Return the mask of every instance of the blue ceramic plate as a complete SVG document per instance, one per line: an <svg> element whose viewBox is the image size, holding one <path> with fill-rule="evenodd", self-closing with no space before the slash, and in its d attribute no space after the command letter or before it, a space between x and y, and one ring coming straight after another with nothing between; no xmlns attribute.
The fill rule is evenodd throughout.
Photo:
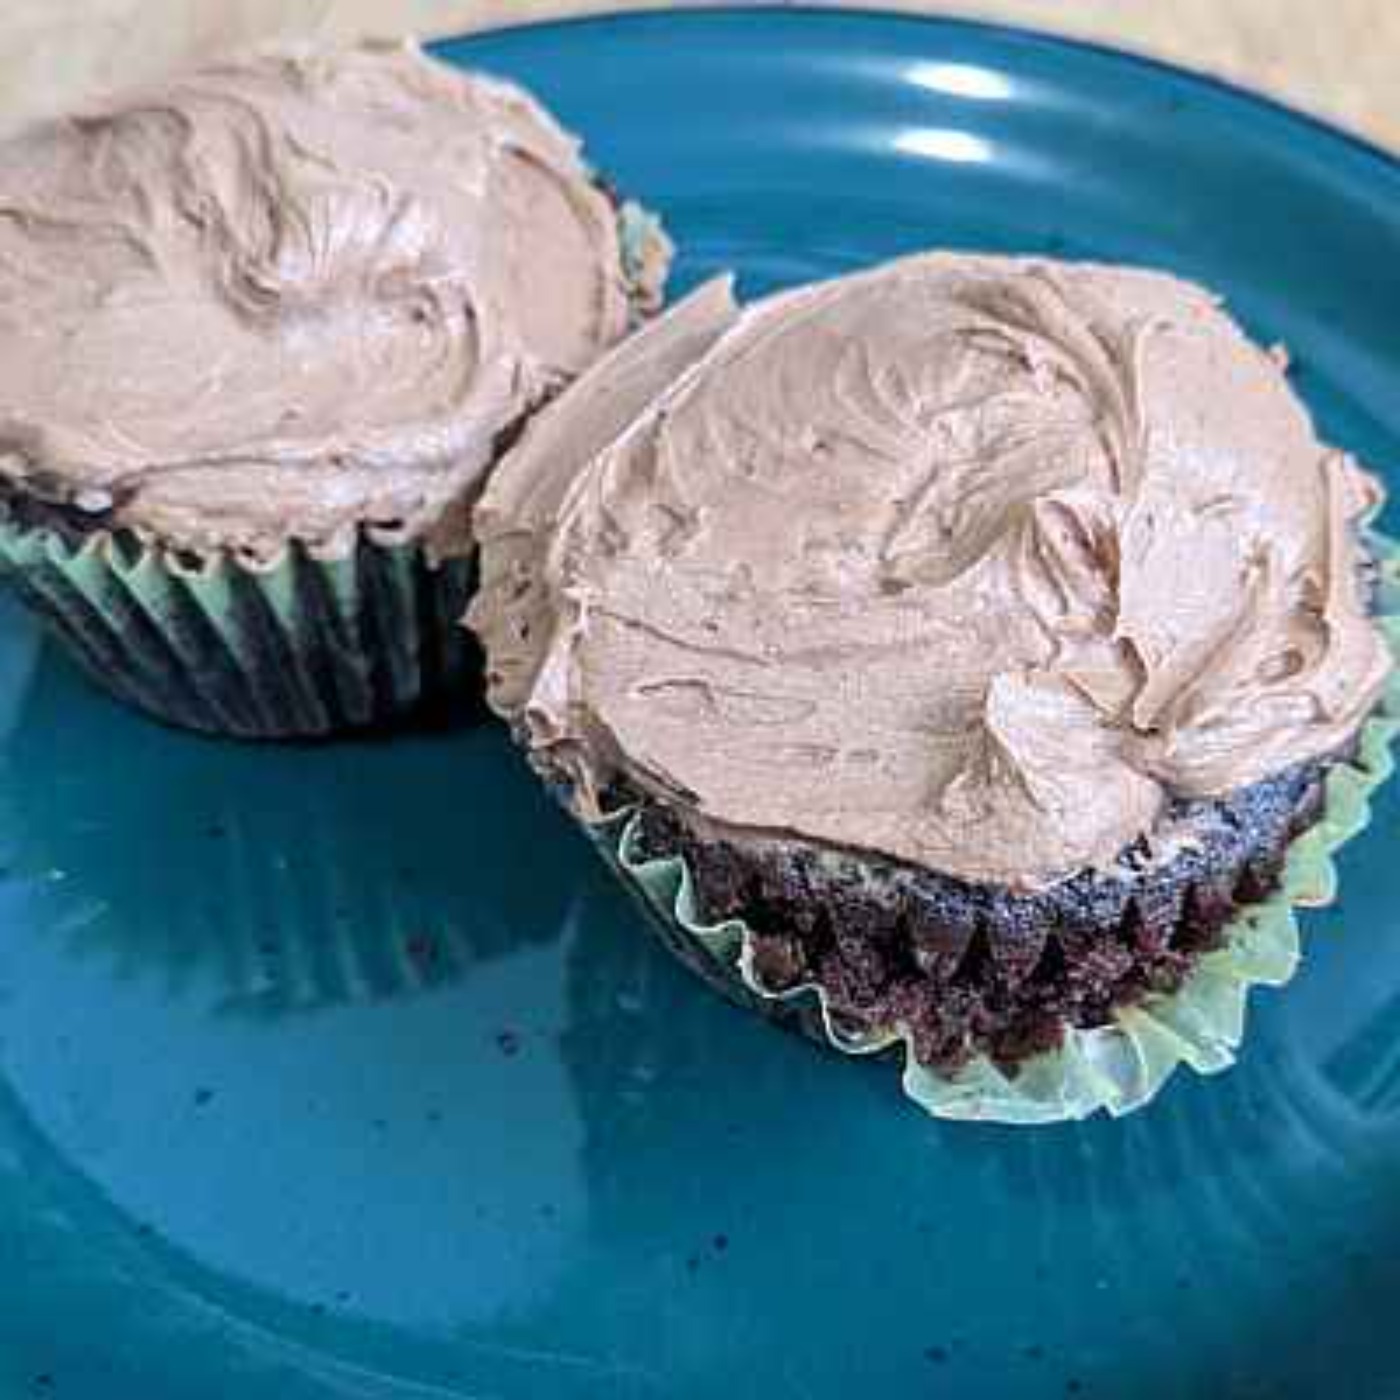
<svg viewBox="0 0 1400 1400"><path fill-rule="evenodd" d="M1400 904L1393 835L1400 784L1342 859L1344 904L1307 922L1308 962L1291 989L1258 997L1242 1066L1214 1082L1182 1075L1139 1117L1038 1131L936 1125L904 1103L888 1068L840 1061L728 1009L658 951L593 857L494 730L302 749L239 747L166 732L102 699L7 612L0 640L0 1393L88 1400L355 1397L712 1397L1397 1396L1400 1356L1390 1322L1400 1295ZM1400 167L1354 141L1250 97L1141 61L1006 30L868 16L767 10L571 23L443 46L445 55L523 79L558 109L621 184L659 206L681 245L680 284L733 264L750 294L933 244L1041 251L1163 264L1218 286L1257 334L1292 345L1300 384L1329 434L1393 475L1400 465Z"/></svg>

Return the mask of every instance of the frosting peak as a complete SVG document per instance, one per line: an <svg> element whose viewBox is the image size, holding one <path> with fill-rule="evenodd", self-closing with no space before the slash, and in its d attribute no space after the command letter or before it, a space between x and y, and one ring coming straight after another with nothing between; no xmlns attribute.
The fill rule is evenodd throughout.
<svg viewBox="0 0 1400 1400"><path fill-rule="evenodd" d="M684 802L698 820L732 833L778 834L882 854L967 879L1030 888L1113 858L1158 825L1169 796L1219 794L1346 745L1377 700L1390 663L1361 593L1355 523L1379 498L1374 479L1321 443L1274 360L1247 340L1204 290L1158 273L1044 261L927 255L760 301L660 368L651 402L579 454L524 452L499 473L483 501L484 588L472 615L488 644L495 705L522 724L542 760L571 779L581 808L595 812L615 780ZM619 378L604 362L545 415L540 430L567 441L572 421L605 418ZM642 360L698 316L691 302L618 357Z"/></svg>
<svg viewBox="0 0 1400 1400"><path fill-rule="evenodd" d="M290 536L326 547L360 524L401 539L441 527L443 511L470 496L499 436L559 384L578 373L628 329L629 294L615 210L579 159L576 143L519 88L434 63L412 46L267 53L215 65L23 132L0 146L0 472L31 495L89 510L97 523L131 528L177 545L275 555ZM655 294L657 267L642 274Z"/></svg>

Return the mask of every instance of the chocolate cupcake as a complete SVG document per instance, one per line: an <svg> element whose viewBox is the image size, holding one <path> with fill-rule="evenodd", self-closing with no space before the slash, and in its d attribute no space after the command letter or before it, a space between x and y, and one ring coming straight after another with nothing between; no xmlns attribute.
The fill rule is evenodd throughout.
<svg viewBox="0 0 1400 1400"><path fill-rule="evenodd" d="M519 88L442 65L409 46L271 53L218 64L20 132L0 148L0 570L97 678L119 696L174 724L245 736L312 735L377 723L470 684L471 652L456 623L474 587L473 503L491 466L532 413L658 305L670 249L653 220L617 198L580 160L576 142Z"/></svg>
<svg viewBox="0 0 1400 1400"><path fill-rule="evenodd" d="M723 990L852 1052L904 1049L906 1090L936 1114L1037 1121L1138 1107L1178 1062L1215 1070L1231 1060L1251 983L1286 980L1298 958L1292 907L1330 895L1328 851L1365 820L1367 790L1388 771L1390 645L1378 617L1392 602L1383 543L1363 531L1380 498L1376 480L1317 439L1276 358L1251 344L1204 290L1153 271L928 254L733 310L722 287L705 289L601 363L530 429L478 506L484 581L471 617L487 649L489 698L620 871L653 906L670 947Z"/></svg>

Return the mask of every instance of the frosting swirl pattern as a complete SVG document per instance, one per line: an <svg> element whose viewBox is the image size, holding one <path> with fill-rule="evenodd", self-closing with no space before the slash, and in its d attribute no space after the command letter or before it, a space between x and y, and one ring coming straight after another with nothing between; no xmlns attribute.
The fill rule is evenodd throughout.
<svg viewBox="0 0 1400 1400"><path fill-rule="evenodd" d="M502 433L628 330L630 301L615 209L579 159L576 143L521 89L433 62L412 46L274 52L223 63L24 131L0 146L0 475L24 493L179 546L273 557L289 537L334 550L361 524L388 540L432 535L443 553L465 548L465 509ZM662 248L639 275L641 299L657 299L665 258Z"/></svg>
<svg viewBox="0 0 1400 1400"><path fill-rule="evenodd" d="M492 482L480 507L485 579L472 616L489 649L493 704L519 724L543 763L570 779L582 813L593 816L618 778L728 835L781 835L890 857L970 880L1029 890L1114 858L1156 826L1170 795L1217 795L1346 745L1381 695L1389 654L1364 600L1355 523L1379 500L1378 484L1343 454L1321 444L1275 358L1253 345L1202 288L1153 272L1055 262L928 254L768 299L736 314L716 287L700 293L573 386Z"/></svg>

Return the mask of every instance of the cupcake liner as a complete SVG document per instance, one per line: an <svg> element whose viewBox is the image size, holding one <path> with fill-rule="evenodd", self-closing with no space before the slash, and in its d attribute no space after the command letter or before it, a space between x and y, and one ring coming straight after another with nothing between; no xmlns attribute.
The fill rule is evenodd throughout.
<svg viewBox="0 0 1400 1400"><path fill-rule="evenodd" d="M660 308L663 289L673 255L673 245L658 216L636 201L624 200L617 209L617 224L624 274L634 306L640 313L645 314Z"/></svg>
<svg viewBox="0 0 1400 1400"><path fill-rule="evenodd" d="M360 536L340 557L317 557L295 543L273 564L259 568L222 553L194 563L128 535L99 532L76 543L50 528L0 522L0 575L66 645L80 663L108 692L164 721L193 729L245 737L316 736L384 723L427 702L469 692L476 652L459 624L475 581L474 557L430 562L421 547L380 545Z"/></svg>
<svg viewBox="0 0 1400 1400"><path fill-rule="evenodd" d="M734 1003L785 1022L843 1054L903 1053L902 1089L907 1096L936 1118L1033 1125L1081 1119L1101 1110L1118 1117L1147 1105L1180 1064L1207 1075L1231 1066L1243 1036L1249 990L1256 985L1281 986L1290 980L1301 961L1297 909L1327 905L1335 896L1337 879L1332 854L1370 823L1370 796L1393 772L1392 742L1400 728L1400 671L1393 675L1382 704L1363 727L1355 754L1326 774L1324 810L1318 821L1291 843L1279 889L1267 899L1244 908L1226 929L1222 947L1201 956L1177 992L1151 995L1116 1012L1113 1022L1094 1028L1068 1027L1058 1050L1030 1057L1009 1075L983 1055L947 1076L917 1061L910 1037L899 1024L874 1030L852 1024L830 1005L823 988L811 982L778 992L763 987L754 969L752 932L741 919L706 925L700 918L691 872L681 856L650 859L643 854L640 816L629 809L586 829L599 851L647 909L651 928L681 961ZM1379 623L1400 657L1400 545L1372 532L1366 542L1378 565L1376 604Z"/></svg>

